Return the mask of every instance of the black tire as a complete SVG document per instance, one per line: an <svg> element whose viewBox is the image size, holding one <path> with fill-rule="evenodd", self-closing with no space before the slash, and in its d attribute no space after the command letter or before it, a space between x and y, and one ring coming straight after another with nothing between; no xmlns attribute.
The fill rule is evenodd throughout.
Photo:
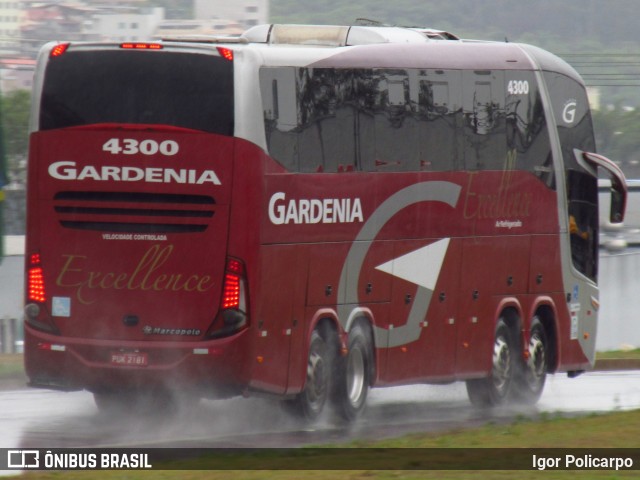
<svg viewBox="0 0 640 480"><path fill-rule="evenodd" d="M533 319L529 337L528 354L526 361L524 359L518 362L515 381L515 387L513 391L514 400L528 404L535 404L539 399L542 394L545 385L549 359L548 345L549 345L544 327L537 317Z"/></svg>
<svg viewBox="0 0 640 480"><path fill-rule="evenodd" d="M349 334L348 354L336 364L334 389L332 399L336 412L340 417L349 422L356 419L365 407L371 380L373 356L371 338L367 330L362 325L356 325Z"/></svg>
<svg viewBox="0 0 640 480"><path fill-rule="evenodd" d="M492 367L491 374L487 377L479 379L473 379L466 382L467 390L470 401L475 405L481 407L487 407L496 406L504 403L510 395L513 385L515 374L515 361L517 354L515 346L515 342L511 331L504 321L500 319L496 328L492 358Z"/></svg>
<svg viewBox="0 0 640 480"><path fill-rule="evenodd" d="M326 334L322 336L317 328L312 333L309 350L309 355L307 365L307 373L304 390L296 396L293 400L287 401L286 406L289 411L307 421L314 421L319 417L323 410L330 393L331 377L331 369L335 348L332 348L331 342L324 338L330 335Z"/></svg>

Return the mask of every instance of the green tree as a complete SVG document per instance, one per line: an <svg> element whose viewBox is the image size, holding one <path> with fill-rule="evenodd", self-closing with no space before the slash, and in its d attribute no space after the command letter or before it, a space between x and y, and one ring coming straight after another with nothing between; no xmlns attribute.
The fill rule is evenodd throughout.
<svg viewBox="0 0 640 480"><path fill-rule="evenodd" d="M23 90L17 90L3 95L1 104L2 112L2 125L6 154L10 159L18 157L25 158L27 154L28 144L28 127L30 107L30 92Z"/></svg>

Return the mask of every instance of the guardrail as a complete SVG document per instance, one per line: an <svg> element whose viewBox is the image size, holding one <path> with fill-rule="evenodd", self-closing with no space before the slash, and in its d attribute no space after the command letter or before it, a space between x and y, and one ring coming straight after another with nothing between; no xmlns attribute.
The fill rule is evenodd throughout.
<svg viewBox="0 0 640 480"><path fill-rule="evenodd" d="M21 321L14 318L0 318L0 353L6 354L23 353L23 347L21 331Z"/></svg>

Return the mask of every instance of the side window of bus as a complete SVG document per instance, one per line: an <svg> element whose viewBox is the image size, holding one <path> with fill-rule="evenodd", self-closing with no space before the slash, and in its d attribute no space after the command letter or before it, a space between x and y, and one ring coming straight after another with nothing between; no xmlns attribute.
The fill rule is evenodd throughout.
<svg viewBox="0 0 640 480"><path fill-rule="evenodd" d="M599 233L598 228L597 181L593 176L579 169L569 169L567 171L568 219L572 260L577 270L592 279L597 279Z"/></svg>
<svg viewBox="0 0 640 480"><path fill-rule="evenodd" d="M296 96L296 84L295 69L291 67L278 67L276 68L261 68L260 73L260 84L263 107L266 140L268 150L271 156L289 171L298 171L299 167L298 156L298 126Z"/></svg>
<svg viewBox="0 0 640 480"><path fill-rule="evenodd" d="M373 123L373 131L368 133L373 137L373 152L369 151L363 162L363 169L377 171L415 171L419 169L418 129L418 108L417 95L413 98L410 86L410 76L415 75L415 71L409 71L402 69L379 69L373 71L370 81L370 87L374 92L374 101L371 112Z"/></svg>
<svg viewBox="0 0 640 480"><path fill-rule="evenodd" d="M325 68L320 69L300 68L297 72L297 95L300 172L330 172L353 171L356 164L355 104L352 70Z"/></svg>
<svg viewBox="0 0 640 480"><path fill-rule="evenodd" d="M597 276L599 231L597 178L580 164L576 158L574 149L591 152L595 151L592 120L585 88L573 79L555 72L545 72L545 80L548 87L560 142L561 143L566 180L568 227L570 235L573 265L578 271L595 280Z"/></svg>
<svg viewBox="0 0 640 480"><path fill-rule="evenodd" d="M463 88L464 146L464 159L465 169L472 171L477 170L502 170L507 166L506 119L504 77L504 71L480 71L463 71Z"/></svg>
<svg viewBox="0 0 640 480"><path fill-rule="evenodd" d="M531 171L553 189L555 180L546 121L538 87L532 72L514 72L482 71L399 69L319 69L284 67L263 67L260 73L267 147L271 156L288 170L297 172L388 171L428 171L521 169Z"/></svg>
<svg viewBox="0 0 640 480"><path fill-rule="evenodd" d="M282 67L265 67L260 70L260 80L267 146L270 155L289 171L312 173L348 171L354 170L357 162L356 144L357 112L358 99L355 90L355 74L353 70Z"/></svg>
<svg viewBox="0 0 640 480"><path fill-rule="evenodd" d="M464 168L458 156L458 143L462 136L457 134L461 120L461 81L462 75L460 71L429 70L420 70L418 76L418 133L420 168L424 171L450 171Z"/></svg>
<svg viewBox="0 0 640 480"><path fill-rule="evenodd" d="M548 127L539 87L533 71L505 71L506 103L506 129L508 154L512 168L529 171L538 177L548 188L555 189L555 173L551 151Z"/></svg>

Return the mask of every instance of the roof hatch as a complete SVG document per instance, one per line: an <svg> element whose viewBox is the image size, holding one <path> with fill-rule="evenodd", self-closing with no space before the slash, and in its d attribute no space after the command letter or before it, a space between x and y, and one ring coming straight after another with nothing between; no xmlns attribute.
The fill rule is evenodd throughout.
<svg viewBox="0 0 640 480"><path fill-rule="evenodd" d="M344 46L389 43L422 43L434 40L459 40L453 35L444 31L421 28L410 28L387 26L369 26L295 25L266 24L253 27L245 32L241 37L250 43L260 43L290 45Z"/></svg>

